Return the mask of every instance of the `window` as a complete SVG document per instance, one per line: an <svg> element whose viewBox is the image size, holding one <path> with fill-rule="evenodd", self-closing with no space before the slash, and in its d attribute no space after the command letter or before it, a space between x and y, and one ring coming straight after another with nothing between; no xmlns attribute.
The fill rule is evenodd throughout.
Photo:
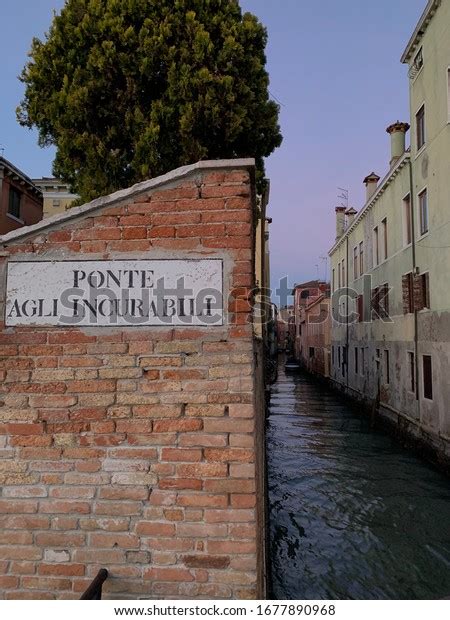
<svg viewBox="0 0 450 620"><path fill-rule="evenodd" d="M416 115L416 134L417 150L420 150L425 144L426 137L425 134L425 106L423 105L419 110Z"/></svg>
<svg viewBox="0 0 450 620"><path fill-rule="evenodd" d="M347 347L345 346L343 346L342 351L342 373L344 377L346 374L346 368L348 364L348 356Z"/></svg>
<svg viewBox="0 0 450 620"><path fill-rule="evenodd" d="M16 188L10 187L9 191L9 195L8 214L9 214L18 219L20 219L21 194Z"/></svg>
<svg viewBox="0 0 450 620"><path fill-rule="evenodd" d="M332 272L332 289L334 293L335 290L335 270L333 267Z"/></svg>
<svg viewBox="0 0 450 620"><path fill-rule="evenodd" d="M378 287L372 290L372 297L371 301L372 305L372 319L375 320L379 318L380 318L380 290Z"/></svg>
<svg viewBox="0 0 450 620"><path fill-rule="evenodd" d="M377 348L376 351L376 355L375 359L376 363L376 368L377 374L379 377L380 367L380 349Z"/></svg>
<svg viewBox="0 0 450 620"><path fill-rule="evenodd" d="M409 352L407 354L408 358L408 362L409 384L409 389L411 392L415 392L415 356L414 352Z"/></svg>
<svg viewBox="0 0 450 620"><path fill-rule="evenodd" d="M428 273L424 273L420 275L421 281L422 301L424 309L425 308L430 308L430 302L429 279L429 275Z"/></svg>
<svg viewBox="0 0 450 620"><path fill-rule="evenodd" d="M353 252L353 274L355 281L358 277L358 248L359 247L355 246Z"/></svg>
<svg viewBox="0 0 450 620"><path fill-rule="evenodd" d="M419 195L419 212L420 228L420 232L421 236L428 232L428 206L427 191L425 188Z"/></svg>
<svg viewBox="0 0 450 620"><path fill-rule="evenodd" d="M432 400L433 398L433 393L432 370L432 359L430 355L423 355L423 395L425 399Z"/></svg>
<svg viewBox="0 0 450 620"><path fill-rule="evenodd" d="M376 267L379 263L379 242L378 227L375 227L373 231L373 263Z"/></svg>
<svg viewBox="0 0 450 620"><path fill-rule="evenodd" d="M341 367L341 348L339 345L338 350L338 365L340 369Z"/></svg>
<svg viewBox="0 0 450 620"><path fill-rule="evenodd" d="M359 271L361 277L364 273L364 249L363 242L360 242L359 247Z"/></svg>
<svg viewBox="0 0 450 620"><path fill-rule="evenodd" d="M365 351L364 347L361 347L361 374L363 377L365 370Z"/></svg>
<svg viewBox="0 0 450 620"><path fill-rule="evenodd" d="M383 368L384 374L384 383L389 385L390 381L390 367L389 350L384 350L384 370Z"/></svg>
<svg viewBox="0 0 450 620"><path fill-rule="evenodd" d="M389 286L387 283L382 285L379 289L378 310L381 318L389 318Z"/></svg>
<svg viewBox="0 0 450 620"><path fill-rule="evenodd" d="M342 285L344 288L346 284L345 275L345 262L343 259L342 264Z"/></svg>
<svg viewBox="0 0 450 620"><path fill-rule="evenodd" d="M310 358L314 358L315 352L315 351L314 347L309 347L309 356Z"/></svg>
<svg viewBox="0 0 450 620"><path fill-rule="evenodd" d="M359 374L359 351L358 347L355 347L354 350L354 371L356 375Z"/></svg>
<svg viewBox="0 0 450 620"><path fill-rule="evenodd" d="M55 208L59 208L61 204L61 201L59 199L55 199L51 202L53 202L53 207Z"/></svg>
<svg viewBox="0 0 450 620"><path fill-rule="evenodd" d="M423 65L423 51L421 47L414 58L414 62L413 64L415 69L417 73L419 72Z"/></svg>
<svg viewBox="0 0 450 620"><path fill-rule="evenodd" d="M363 295L359 295L357 298L357 308L358 320L359 322L363 322L364 318L364 299Z"/></svg>
<svg viewBox="0 0 450 620"><path fill-rule="evenodd" d="M341 267L339 262L338 264L338 289L342 288L341 287Z"/></svg>
<svg viewBox="0 0 450 620"><path fill-rule="evenodd" d="M402 276L402 287L403 309L403 313L406 314L414 312L414 300L413 279L413 275L411 272Z"/></svg>
<svg viewBox="0 0 450 620"><path fill-rule="evenodd" d="M412 231L411 208L411 202L410 195L407 195L403 200L403 238L404 246L410 245L412 241Z"/></svg>
<svg viewBox="0 0 450 620"><path fill-rule="evenodd" d="M382 235L381 244L382 256L382 260L386 260L388 256L388 235L387 222L387 218L384 218L381 223L382 226L381 231Z"/></svg>

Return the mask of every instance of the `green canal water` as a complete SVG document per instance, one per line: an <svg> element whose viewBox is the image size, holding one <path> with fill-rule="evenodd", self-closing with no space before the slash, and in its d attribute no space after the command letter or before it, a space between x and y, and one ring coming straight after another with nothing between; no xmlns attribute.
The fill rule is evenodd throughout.
<svg viewBox="0 0 450 620"><path fill-rule="evenodd" d="M395 443L388 435L371 430L367 419L345 400L304 374L281 374L272 388L267 428L267 444L270 512L270 548L272 599L432 599L450 597L450 480Z"/></svg>

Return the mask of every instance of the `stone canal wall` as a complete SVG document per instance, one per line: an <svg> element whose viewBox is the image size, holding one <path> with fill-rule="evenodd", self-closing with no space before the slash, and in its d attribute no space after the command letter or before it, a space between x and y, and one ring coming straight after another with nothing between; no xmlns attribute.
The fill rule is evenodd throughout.
<svg viewBox="0 0 450 620"><path fill-rule="evenodd" d="M1 238L0 275L0 592L4 598L78 598L101 566L111 571L103 591L108 598L250 598L264 596L261 524L263 517L262 494L256 495L255 486L262 490L262 443L254 428L263 428L259 346L253 337L249 292L254 283L255 190L253 160L202 162L117 193ZM112 305L101 312L90 296L82 311L67 303L78 322L61 324L54 300L61 300L67 285L80 300L89 288L118 292L155 288L156 272L171 274L170 260L183 261L192 286L211 283L202 270L204 259L220 261L224 304L213 299L194 311L194 324L184 324L177 291L170 303L139 324L109 323ZM208 325L197 318L208 310L220 319ZM175 323L157 323L172 316ZM201 259L197 272L191 261Z"/></svg>

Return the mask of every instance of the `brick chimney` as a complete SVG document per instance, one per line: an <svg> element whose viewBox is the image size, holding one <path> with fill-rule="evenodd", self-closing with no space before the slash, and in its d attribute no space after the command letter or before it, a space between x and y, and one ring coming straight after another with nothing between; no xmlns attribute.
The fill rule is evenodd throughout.
<svg viewBox="0 0 450 620"><path fill-rule="evenodd" d="M405 151L405 146L406 134L410 127L408 123L398 121L390 126L385 130L391 135L391 158L390 163L391 169L395 164L403 155Z"/></svg>
<svg viewBox="0 0 450 620"><path fill-rule="evenodd" d="M366 202L368 202L372 196L373 196L377 189L378 184L380 177L376 173L372 172L372 173L365 177L363 182L366 186Z"/></svg>
<svg viewBox="0 0 450 620"><path fill-rule="evenodd" d="M340 206L335 208L336 218L336 241L341 238L345 231L345 217L346 207Z"/></svg>

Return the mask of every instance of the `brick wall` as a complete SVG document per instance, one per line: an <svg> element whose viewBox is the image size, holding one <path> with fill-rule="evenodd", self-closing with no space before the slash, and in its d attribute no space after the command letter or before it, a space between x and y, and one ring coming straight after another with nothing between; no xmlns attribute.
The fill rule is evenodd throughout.
<svg viewBox="0 0 450 620"><path fill-rule="evenodd" d="M72 328L0 327L0 593L5 598L78 598L101 566L111 571L103 590L108 598L250 598L262 595L262 551L258 543L261 496L261 471L254 472L261 458L262 442L254 427L262 428L259 367L255 373L255 346L247 297L253 282L254 195L252 166L247 162L205 162L98 201L2 239L0 278L0 318L3 322L7 262L10 257L31 260L219 257L224 259L225 293L229 295L228 317L224 327L193 328Z"/></svg>

